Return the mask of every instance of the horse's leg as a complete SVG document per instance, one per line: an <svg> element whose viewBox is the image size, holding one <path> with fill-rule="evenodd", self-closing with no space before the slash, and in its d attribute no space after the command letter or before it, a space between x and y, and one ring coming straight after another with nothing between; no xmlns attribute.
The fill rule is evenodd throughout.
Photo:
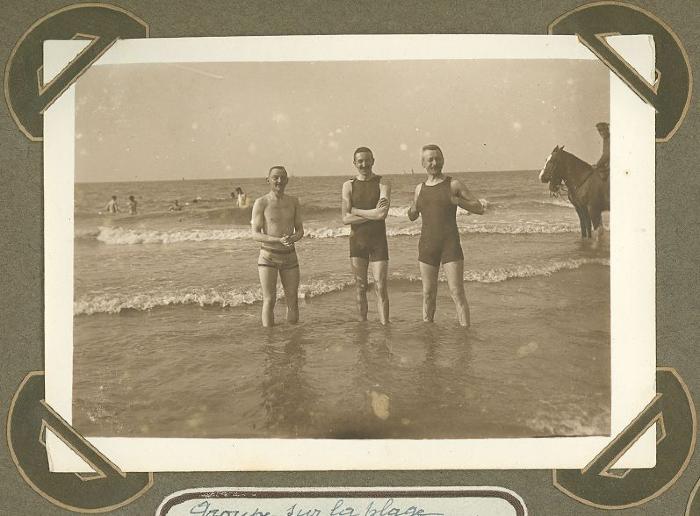
<svg viewBox="0 0 700 516"><path fill-rule="evenodd" d="M595 233L595 237L594 244L597 248L604 235L604 227L602 223L602 212L599 208L595 208L589 207L588 209L590 214L593 227Z"/></svg>
<svg viewBox="0 0 700 516"><path fill-rule="evenodd" d="M576 205L575 208L579 218L580 224L581 234L583 239L590 238L590 218L589 220L587 209L583 206Z"/></svg>
<svg viewBox="0 0 700 516"><path fill-rule="evenodd" d="M577 205L575 208L578 216L579 218L581 234L581 236L584 240L586 238L584 221L584 217L582 211Z"/></svg>
<svg viewBox="0 0 700 516"><path fill-rule="evenodd" d="M585 220L587 237L589 240L592 236L592 223L590 215L588 209L584 209Z"/></svg>

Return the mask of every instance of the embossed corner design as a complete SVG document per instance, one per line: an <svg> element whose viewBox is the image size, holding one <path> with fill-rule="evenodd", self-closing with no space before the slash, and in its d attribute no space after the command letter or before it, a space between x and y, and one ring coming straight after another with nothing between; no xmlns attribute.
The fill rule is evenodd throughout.
<svg viewBox="0 0 700 516"><path fill-rule="evenodd" d="M680 39L667 24L650 12L630 4L613 1L602 1L583 5L564 14L552 22L547 29L550 34L574 35L643 100L656 109L656 142L669 141L681 125L688 111L692 95L692 72L687 53ZM656 59L656 76L653 85L644 79L632 66L609 45L605 38L612 35L628 35L649 33L654 39Z"/></svg>
<svg viewBox="0 0 700 516"><path fill-rule="evenodd" d="M700 478L695 485L690 495L686 510L684 514L686 516L696 516L700 515Z"/></svg>
<svg viewBox="0 0 700 516"><path fill-rule="evenodd" d="M106 512L133 502L153 486L153 473L124 473L57 414L45 401L44 371L35 371L28 374L21 382L11 402L8 415L6 434L11 457L23 479L41 496L56 506L73 511L85 513ZM46 430L54 434L93 469L93 473L87 474L50 472L46 444Z"/></svg>
<svg viewBox="0 0 700 516"><path fill-rule="evenodd" d="M687 385L673 368L658 367L656 375L657 395L633 421L597 456L581 470L553 470L553 484L564 494L584 504L604 509L622 509L641 505L661 495L681 477L689 462L696 444L697 422L695 407ZM614 466L630 447L649 429L656 426L657 431L657 463L653 469L615 470Z"/></svg>
<svg viewBox="0 0 700 516"><path fill-rule="evenodd" d="M9 112L18 127L26 137L33 141L41 141L43 137L43 113L60 96L98 59L119 39L149 37L149 27L145 22L127 10L107 4L84 3L67 6L45 15L30 26L19 39L12 50L5 69L4 80L4 93ZM43 45L46 40L88 39L90 43L53 79L44 85L41 77L43 66Z"/></svg>

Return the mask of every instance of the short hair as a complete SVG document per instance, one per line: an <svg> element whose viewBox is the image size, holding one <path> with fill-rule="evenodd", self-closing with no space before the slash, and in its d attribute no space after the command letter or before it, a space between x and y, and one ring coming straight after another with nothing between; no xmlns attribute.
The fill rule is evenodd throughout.
<svg viewBox="0 0 700 516"><path fill-rule="evenodd" d="M421 152L422 153L430 150L439 152L441 157L444 159L444 155L441 149L438 145L432 144L427 144L422 147Z"/></svg>
<svg viewBox="0 0 700 516"><path fill-rule="evenodd" d="M353 156L353 161L354 161L357 154L362 152L366 152L370 154L372 158L373 159L374 159L373 152L367 147L359 147L354 151Z"/></svg>
<svg viewBox="0 0 700 516"><path fill-rule="evenodd" d="M278 169L284 171L286 175L287 173L286 168L283 166L279 165L275 165L270 168L268 172L268 177L270 176L273 171L273 170Z"/></svg>
<svg viewBox="0 0 700 516"><path fill-rule="evenodd" d="M598 129L604 128L609 129L609 123L605 122L598 122L595 127Z"/></svg>
<svg viewBox="0 0 700 516"><path fill-rule="evenodd" d="M112 195L111 198L113 199L117 199L117 196L116 195Z"/></svg>

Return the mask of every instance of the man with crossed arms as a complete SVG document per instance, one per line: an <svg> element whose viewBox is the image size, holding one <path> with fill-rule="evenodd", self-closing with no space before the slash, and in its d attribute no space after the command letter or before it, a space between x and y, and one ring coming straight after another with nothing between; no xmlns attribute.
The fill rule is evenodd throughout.
<svg viewBox="0 0 700 516"><path fill-rule="evenodd" d="M386 325L389 321L389 305L387 285L388 277L388 245L386 235L385 219L388 213L390 202L390 185L382 181L381 177L373 172L374 159L372 151L366 147L360 147L353 153L353 162L358 174L355 178L344 183L342 187L342 222L351 226L350 243L350 259L356 285L356 298L360 321L366 321L368 309L367 301L368 270L371 263L377 299L378 314L381 324Z"/></svg>

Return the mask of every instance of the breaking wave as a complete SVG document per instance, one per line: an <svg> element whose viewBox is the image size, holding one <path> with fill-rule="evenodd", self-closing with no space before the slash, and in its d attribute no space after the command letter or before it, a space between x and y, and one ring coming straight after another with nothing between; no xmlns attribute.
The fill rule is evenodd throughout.
<svg viewBox="0 0 700 516"><path fill-rule="evenodd" d="M188 305L233 307L252 304L263 300L259 287L221 291L214 289L181 289L171 293L122 295L106 294L83 296L74 303L74 315L88 315L102 313L115 314L125 310L145 311L158 307L173 305ZM558 271L576 269L582 266L593 264L609 266L609 258L579 258L552 262L554 263L539 265L523 265L485 270L468 270L464 272L464 279L469 282L490 283L502 282L511 279L550 275ZM353 279L326 280L322 279L302 284L299 289L299 298L308 299L334 292L339 292L354 284ZM392 281L400 281L419 282L421 277L412 274L392 273L390 277ZM440 281L446 281L441 275ZM280 291L279 298L284 295Z"/></svg>
<svg viewBox="0 0 700 516"><path fill-rule="evenodd" d="M158 244L170 244L184 242L193 242L237 240L247 240L251 238L250 231L246 228L212 229L154 230L116 227L101 227L96 230L82 230L75 233L75 239L96 241L109 245ZM518 222L511 223L503 222L477 222L473 223L459 222L460 234L484 233L505 234L550 234L579 232L579 225L572 223ZM351 231L348 226L305 228L305 238L319 239L348 237ZM420 235L420 225L416 224L408 227L387 227L387 236L391 237Z"/></svg>

